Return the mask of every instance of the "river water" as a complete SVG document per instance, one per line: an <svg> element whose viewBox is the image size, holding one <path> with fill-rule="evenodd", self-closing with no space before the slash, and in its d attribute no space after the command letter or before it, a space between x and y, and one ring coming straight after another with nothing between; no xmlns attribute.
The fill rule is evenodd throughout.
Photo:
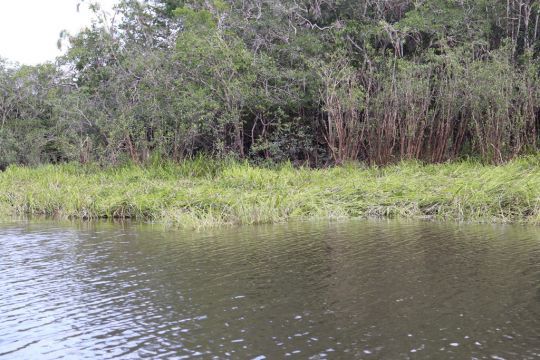
<svg viewBox="0 0 540 360"><path fill-rule="evenodd" d="M90 359L125 358L180 359L187 358L278 359L287 358L310 359L540 359L540 228L496 225L468 225L421 222L368 221L304 223L231 228L200 232L178 231L144 224L62 223L39 221L0 222L0 359Z"/></svg>

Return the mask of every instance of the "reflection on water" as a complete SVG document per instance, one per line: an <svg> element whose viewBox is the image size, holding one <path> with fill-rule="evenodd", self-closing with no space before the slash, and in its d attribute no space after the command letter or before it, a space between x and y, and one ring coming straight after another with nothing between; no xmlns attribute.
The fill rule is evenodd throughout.
<svg viewBox="0 0 540 360"><path fill-rule="evenodd" d="M116 225L104 223L63 224L33 221L0 224L0 357L21 359L94 358L247 358L266 359L281 358L449 358L538 359L540 355L540 227L443 224L414 222L387 222L307 223L222 229L198 233L167 230L146 225Z"/></svg>

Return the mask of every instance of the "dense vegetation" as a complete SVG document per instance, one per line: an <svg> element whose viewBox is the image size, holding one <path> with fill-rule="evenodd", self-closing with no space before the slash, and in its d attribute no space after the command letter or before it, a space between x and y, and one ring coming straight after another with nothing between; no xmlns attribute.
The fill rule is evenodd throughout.
<svg viewBox="0 0 540 360"><path fill-rule="evenodd" d="M179 164L162 162L144 167L131 164L96 171L96 165L46 165L33 168L12 166L0 174L0 210L10 214L55 216L61 218L136 218L140 220L154 220L189 228L207 227L216 225L269 223L298 219L344 219L354 217L379 217L424 218L495 222L515 222L540 224L540 156L519 158L502 165L484 165L471 161L426 165L413 161L404 162L384 167L361 167L349 165L327 169L298 168L286 163L274 168L263 168L243 162L225 162L202 158L185 161Z"/></svg>
<svg viewBox="0 0 540 360"><path fill-rule="evenodd" d="M384 164L406 159L436 162L469 157L479 158L482 162L501 163L518 155L537 152L540 126L539 39L540 1L530 0L161 0L122 0L113 21L99 16L93 26L75 35L62 34L71 44L68 52L54 63L35 66L12 66L0 60L0 166L78 161L82 163L143 163L156 159L176 161L202 154L216 158L233 156L259 163L281 162L285 160L315 166L358 160L371 164Z"/></svg>

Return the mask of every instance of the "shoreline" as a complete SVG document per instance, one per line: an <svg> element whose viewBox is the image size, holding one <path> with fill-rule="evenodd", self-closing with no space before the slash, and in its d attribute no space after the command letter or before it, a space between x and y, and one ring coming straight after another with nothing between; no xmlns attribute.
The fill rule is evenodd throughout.
<svg viewBox="0 0 540 360"><path fill-rule="evenodd" d="M168 163L146 166L129 165L104 169L94 165L63 164L34 167L12 166L0 173L0 206L6 215L23 215L78 219L127 218L143 221L153 221L183 228L204 228L248 224L282 223L292 220L374 218L424 219L493 223L540 224L540 156L520 157L503 165L486 165L473 161L467 161L439 164L423 164L413 161L382 167L366 167L357 164L323 169L295 168L288 164L270 168L258 167L244 163L223 162L206 159L190 160L178 164Z"/></svg>

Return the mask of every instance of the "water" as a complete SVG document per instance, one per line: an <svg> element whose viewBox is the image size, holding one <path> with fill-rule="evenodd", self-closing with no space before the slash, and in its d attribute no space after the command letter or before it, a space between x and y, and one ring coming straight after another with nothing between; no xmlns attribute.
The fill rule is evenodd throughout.
<svg viewBox="0 0 540 360"><path fill-rule="evenodd" d="M438 358L453 359L540 359L540 227L442 224L415 222L381 222L311 223L222 229L199 233L174 231L148 225L124 225L101 223L63 224L31 221L0 223L0 359L125 358L179 359L194 357L204 358L265 359L281 358L318 359L370 358L377 359Z"/></svg>

